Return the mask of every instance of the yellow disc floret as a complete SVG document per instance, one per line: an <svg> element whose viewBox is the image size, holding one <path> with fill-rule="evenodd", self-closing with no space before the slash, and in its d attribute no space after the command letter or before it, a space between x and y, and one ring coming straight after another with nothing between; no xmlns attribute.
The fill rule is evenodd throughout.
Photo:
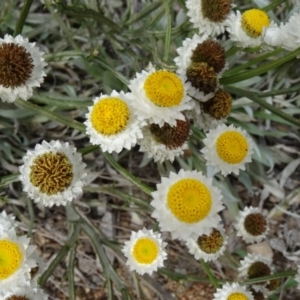
<svg viewBox="0 0 300 300"><path fill-rule="evenodd" d="M242 162L246 156L248 152L249 148L247 140L242 133L241 133L234 131L229 131L222 133L218 138L216 144L216 148L218 156L225 162L229 164L237 164Z"/></svg>
<svg viewBox="0 0 300 300"><path fill-rule="evenodd" d="M198 222L204 219L209 213L211 209L212 203L211 193L205 184L195 179L190 178L188 179L182 179L177 182L170 187L167 197L167 204L172 213L176 218L182 222L189 223L189 224Z"/></svg>
<svg viewBox="0 0 300 300"><path fill-rule="evenodd" d="M236 292L238 293L233 293L226 299L229 300L249 300L249 299L245 294L241 293Z"/></svg>
<svg viewBox="0 0 300 300"><path fill-rule="evenodd" d="M150 238L146 237L144 237L137 240L133 248L132 254L136 261L141 264L150 264L154 262L157 258L159 254L159 250L158 246L156 242Z"/></svg>
<svg viewBox="0 0 300 300"><path fill-rule="evenodd" d="M103 99L102 99L93 106L91 113L91 121L92 127L99 133L108 136L115 135L123 131L126 127L129 121L130 115L130 110L126 102L121 99L113 97L108 97Z"/></svg>
<svg viewBox="0 0 300 300"><path fill-rule="evenodd" d="M241 21L243 30L251 37L256 38L262 35L263 29L264 27L268 27L270 23L270 21L268 15L263 11L258 9L251 9L246 11L242 14L242 18Z"/></svg>
<svg viewBox="0 0 300 300"><path fill-rule="evenodd" d="M56 153L52 152L47 152L40 155L35 158L31 166L29 177L31 182L34 186L39 188L40 192L49 195L54 195L58 193L62 192L69 187L72 182L73 178L73 166L66 154L60 152Z"/></svg>
<svg viewBox="0 0 300 300"><path fill-rule="evenodd" d="M16 272L19 268L22 262L23 258L22 252L17 244L11 241L3 239L4 240L0 240L0 280L6 279Z"/></svg>
<svg viewBox="0 0 300 300"><path fill-rule="evenodd" d="M150 74L145 81L144 85L144 89L147 97L156 105L160 107L171 107L179 105L183 99L184 93L184 87L182 82L180 78L175 74L165 70L160 70Z"/></svg>

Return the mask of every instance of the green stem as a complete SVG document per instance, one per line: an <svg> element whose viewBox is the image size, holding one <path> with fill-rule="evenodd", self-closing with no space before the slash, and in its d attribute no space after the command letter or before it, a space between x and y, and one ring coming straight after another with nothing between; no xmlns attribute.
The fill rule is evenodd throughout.
<svg viewBox="0 0 300 300"><path fill-rule="evenodd" d="M281 4L282 3L286 1L284 0L274 0L276 1L272 1L272 3L261 9L264 11L267 12L275 8Z"/></svg>
<svg viewBox="0 0 300 300"><path fill-rule="evenodd" d="M287 270L289 271L285 271L281 272L271 275L268 276L251 279L246 280L242 282L242 284L247 285L249 285L256 284L256 283L268 281L274 279L280 279L286 277L294 276L298 273L297 272L296 270Z"/></svg>
<svg viewBox="0 0 300 300"><path fill-rule="evenodd" d="M227 70L223 73L223 76L224 78L229 76L238 74L241 71L249 67L253 66L262 61L264 61L268 58L276 55L284 51L284 50L280 48L270 52L266 53L255 58L244 64L242 64L234 68Z"/></svg>
<svg viewBox="0 0 300 300"><path fill-rule="evenodd" d="M24 6L23 7L16 25L15 30L13 35L16 36L21 33L27 17L31 6L33 2L33 0L25 0Z"/></svg>
<svg viewBox="0 0 300 300"><path fill-rule="evenodd" d="M52 120L56 121L79 131L85 133L85 126L82 124L74 120L69 119L62 116L61 115L46 109L38 106L27 101L24 101L20 99L17 99L14 103L18 106L27 109L36 113L47 117Z"/></svg>
<svg viewBox="0 0 300 300"><path fill-rule="evenodd" d="M68 294L69 300L75 300L76 298L75 291L74 272L74 268L76 253L76 242L71 248L70 253L69 251L68 269Z"/></svg>
<svg viewBox="0 0 300 300"><path fill-rule="evenodd" d="M27 206L30 219L28 230L28 237L31 237L33 227L35 218L34 209L33 210L32 200L28 197L27 196L26 203L27 201Z"/></svg>
<svg viewBox="0 0 300 300"><path fill-rule="evenodd" d="M167 27L166 31L165 40L164 57L163 59L166 63L168 61L170 49L171 37L172 21L171 17L171 13L168 0L163 0L163 5L164 5L167 17Z"/></svg>
<svg viewBox="0 0 300 300"><path fill-rule="evenodd" d="M212 273L209 267L203 259L200 259L201 264L205 272L208 276L211 282L215 287L216 289L220 287L220 286L217 280Z"/></svg>
<svg viewBox="0 0 300 300"><path fill-rule="evenodd" d="M121 174L127 179L131 182L138 187L147 194L150 195L153 191L153 189L144 183L139 179L134 176L120 165L119 163L115 161L113 157L108 153L107 152L103 152L103 155L105 158L114 168L116 170Z"/></svg>
<svg viewBox="0 0 300 300"><path fill-rule="evenodd" d="M276 108L259 97L257 95L255 92L250 92L231 86L226 86L226 90L231 93L241 96L244 96L250 99L254 102L258 104L276 115L277 115L283 119L297 126L298 127L300 127L300 120L297 119L287 114Z"/></svg>
<svg viewBox="0 0 300 300"><path fill-rule="evenodd" d="M227 85L246 80L260 75L278 67L294 58L298 55L300 54L300 48L297 48L297 49L289 53L283 57L271 62L269 62L257 68L243 72L238 74L225 77L220 78L220 84L225 85Z"/></svg>
<svg viewBox="0 0 300 300"><path fill-rule="evenodd" d="M40 278L39 283L42 288L45 286L48 279L49 278L60 263L67 254L72 246L74 245L78 238L81 228L81 224L77 223L73 232L69 239L66 242L60 250L53 261L51 263L46 271L42 274Z"/></svg>

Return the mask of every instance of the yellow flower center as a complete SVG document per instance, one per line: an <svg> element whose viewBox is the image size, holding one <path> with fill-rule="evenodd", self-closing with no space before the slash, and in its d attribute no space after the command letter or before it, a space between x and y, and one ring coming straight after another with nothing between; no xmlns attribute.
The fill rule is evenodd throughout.
<svg viewBox="0 0 300 300"><path fill-rule="evenodd" d="M70 186L73 179L73 167L71 162L68 157L63 153L59 152L57 153L49 152L43 154L36 157L32 163L29 177L31 182L34 186L39 188L40 192L49 195L54 195L63 191Z"/></svg>
<svg viewBox="0 0 300 300"><path fill-rule="evenodd" d="M184 87L182 82L180 78L175 74L165 70L160 70L150 74L145 81L144 85L144 89L147 97L156 105L160 107L171 107L176 106L180 104L183 98L184 94Z"/></svg>
<svg viewBox="0 0 300 300"><path fill-rule="evenodd" d="M247 34L251 37L256 38L262 35L263 29L264 27L268 27L270 23L270 20L268 16L264 11L257 9L251 9L246 11L242 14L242 18L241 23L242 23L242 27Z"/></svg>
<svg viewBox="0 0 300 300"><path fill-rule="evenodd" d="M32 300L30 299L26 296L20 295L22 296L18 295L13 295L7 298L4 299L7 300Z"/></svg>
<svg viewBox="0 0 300 300"><path fill-rule="evenodd" d="M0 280L6 279L16 272L19 268L22 262L23 258L23 256L20 250L18 245L16 243L3 239L5 240L0 240Z"/></svg>
<svg viewBox="0 0 300 300"><path fill-rule="evenodd" d="M218 138L216 144L217 153L220 158L227 163L232 164L237 164L242 162L246 156L248 152L248 143L246 138L241 133L234 131L229 131L222 133Z"/></svg>
<svg viewBox="0 0 300 300"><path fill-rule="evenodd" d="M198 180L190 178L191 179L182 179L177 182L170 187L167 197L167 204L172 213L176 218L182 222L189 223L195 223L200 221L204 219L209 213L211 209L212 203L211 194L208 188L203 183Z"/></svg>
<svg viewBox="0 0 300 300"><path fill-rule="evenodd" d="M93 127L97 132L106 136L116 135L124 130L128 124L130 117L130 110L127 104L121 99L113 97L109 97L101 100L93 106L91 113L91 122Z"/></svg>
<svg viewBox="0 0 300 300"><path fill-rule="evenodd" d="M159 249L157 243L153 240L152 239L147 237L144 237L137 240L133 248L132 254L136 261L141 264L150 264L154 262L157 258L159 253Z"/></svg>
<svg viewBox="0 0 300 300"><path fill-rule="evenodd" d="M228 300L247 300L249 299L245 294L241 293L234 293L230 295L227 299Z"/></svg>

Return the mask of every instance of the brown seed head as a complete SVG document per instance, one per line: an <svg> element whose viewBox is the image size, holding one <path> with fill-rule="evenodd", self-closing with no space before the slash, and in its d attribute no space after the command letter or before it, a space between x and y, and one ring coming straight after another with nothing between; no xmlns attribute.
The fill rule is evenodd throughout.
<svg viewBox="0 0 300 300"><path fill-rule="evenodd" d="M203 111L204 112L210 115L215 119L220 120L220 119L228 117L231 111L232 103L232 99L231 95L222 89L218 89L215 94L212 98L205 102L201 102L200 104Z"/></svg>
<svg viewBox="0 0 300 300"><path fill-rule="evenodd" d="M247 216L246 217L244 223L245 230L250 234L254 236L258 236L263 234L266 232L267 228L267 223L265 217L260 213L252 213Z"/></svg>
<svg viewBox="0 0 300 300"><path fill-rule="evenodd" d="M206 253L211 254L218 252L220 250L224 243L224 239L220 231L214 228L213 229L210 235L202 235L199 237L197 242L200 249Z"/></svg>
<svg viewBox="0 0 300 300"><path fill-rule="evenodd" d="M202 0L201 2L202 8L202 12L205 18L206 17L209 21L214 22L223 22L227 17L231 10L231 0Z"/></svg>
<svg viewBox="0 0 300 300"><path fill-rule="evenodd" d="M271 270L269 266L266 264L260 261L255 261L257 262L252 263L248 270L247 275L248 273L248 278L251 279L267 276L271 274ZM263 284L265 283L260 283Z"/></svg>
<svg viewBox="0 0 300 300"><path fill-rule="evenodd" d="M279 279L274 279L270 280L268 284L267 283L266 288L270 291L274 291L280 286L281 280Z"/></svg>
<svg viewBox="0 0 300 300"><path fill-rule="evenodd" d="M254 300L265 300L265 298L262 292L260 291L255 291L255 290L251 288L250 291L252 294L254 298Z"/></svg>
<svg viewBox="0 0 300 300"><path fill-rule="evenodd" d="M217 75L213 67L209 66L207 63L201 62L199 63L192 63L188 68L186 72L187 79L191 84L194 88L198 89L206 94L208 94L215 91L216 88L218 83Z"/></svg>
<svg viewBox="0 0 300 300"><path fill-rule="evenodd" d="M150 127L150 131L153 136L158 143L164 144L167 148L171 149L175 149L181 147L188 139L190 135L190 126L188 121L186 120L176 120L176 125L172 127L167 123L165 123L162 127L158 127L160 126L156 124L151 124Z"/></svg>
<svg viewBox="0 0 300 300"><path fill-rule="evenodd" d="M213 67L216 73L218 73L224 69L226 62L225 51L224 49L219 42L209 39L208 39L203 42L198 44L196 48L194 49L191 57L191 61L194 62L206 62L209 66Z"/></svg>
<svg viewBox="0 0 300 300"><path fill-rule="evenodd" d="M33 67L34 67L33 62L31 55L24 47L17 44L11 43L4 43L0 45L0 84L7 88L15 88L25 84L30 77L32 73Z"/></svg>

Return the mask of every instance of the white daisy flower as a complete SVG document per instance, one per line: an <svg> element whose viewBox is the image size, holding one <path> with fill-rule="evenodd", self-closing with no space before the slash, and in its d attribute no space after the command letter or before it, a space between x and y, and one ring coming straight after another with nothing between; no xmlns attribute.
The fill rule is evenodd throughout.
<svg viewBox="0 0 300 300"><path fill-rule="evenodd" d="M265 257L260 255L251 254L247 254L247 255L244 259L240 261L240 266L238 269L239 275L241 278L248 279L252 279L271 275L271 274L274 269L271 264L271 261Z"/></svg>
<svg viewBox="0 0 300 300"><path fill-rule="evenodd" d="M1 66L0 73L0 97L3 102L14 102L18 96L19 97L24 100L29 99L32 95L33 91L33 87L39 87L43 80L44 75L45 77L44 69L46 65L42 56L43 54L35 45L35 43L29 43L28 39L24 38L20 35L16 36L15 38L9 35L5 35L4 39L0 39L0 62Z"/></svg>
<svg viewBox="0 0 300 300"><path fill-rule="evenodd" d="M196 34L191 38L193 39L188 38L183 41L183 45L177 49L178 56L174 60L177 67L177 73L185 84L185 88L188 95L198 100L204 102L213 97L215 91L219 85L218 78L218 74L216 74L216 84L214 89L210 92L206 92L192 86L191 82L188 81L187 73L187 69L191 66L192 62L192 58L194 51L198 45L209 39L207 35L200 36ZM224 66L222 70L221 68L220 74L226 66L226 62L224 60Z"/></svg>
<svg viewBox="0 0 300 300"><path fill-rule="evenodd" d="M34 246L29 246L30 239L26 238L26 236L17 236L15 230L12 228L5 233L1 234L0 239L0 295L1 300L6 293L10 292L14 292L16 287L20 287L26 285L30 280L30 272L32 268L36 266L36 263L32 257L32 254L36 247Z"/></svg>
<svg viewBox="0 0 300 300"><path fill-rule="evenodd" d="M219 258L224 252L226 248L227 240L223 226L218 226L212 229L211 233L208 235L203 234L196 239L190 238L186 240L186 245L189 251L197 260L202 259L207 262L215 260Z"/></svg>
<svg viewBox="0 0 300 300"><path fill-rule="evenodd" d="M156 124L151 124L143 127L142 131L144 137L137 142L140 146L140 151L147 153L149 158L153 158L155 162L159 161L161 163L166 160L174 161L175 157L177 157L184 154L184 150L189 148L187 142L191 133L189 122L188 120L177 120L176 125L172 127L166 123L161 127Z"/></svg>
<svg viewBox="0 0 300 300"><path fill-rule="evenodd" d="M251 158L253 151L253 147L251 141L244 130L239 129L241 128L236 128L232 125L228 126L223 124L214 129L210 130L206 135L206 138L203 140L204 146L201 150L206 161L206 165L214 166L216 172L221 172L225 176L231 173L238 175L240 170L245 170L245 165L247 162L251 162Z"/></svg>
<svg viewBox="0 0 300 300"><path fill-rule="evenodd" d="M193 108L193 101L187 96L184 84L181 78L180 78L175 74L166 70L156 70L153 68L147 72L142 70L142 73L137 73L135 78L130 81L129 87L131 91L129 96L134 107L138 115L152 123L153 123L163 126L165 122L172 126L176 125L176 120L184 120L184 116L181 112Z"/></svg>
<svg viewBox="0 0 300 300"><path fill-rule="evenodd" d="M201 172L193 171L185 171L181 169L178 174L171 172L169 178L162 177L162 182L157 185L157 191L152 193L153 200L151 204L154 208L152 215L159 223L161 231L170 231L173 239L177 238L183 240L190 238L197 239L199 235L211 233L212 227L216 226L221 220L218 212L223 209L222 198L220 190L212 185L212 179L204 177Z"/></svg>
<svg viewBox="0 0 300 300"><path fill-rule="evenodd" d="M37 203L42 203L43 206L63 205L81 195L83 191L84 177L86 177L85 169L85 165L82 161L81 155L76 152L76 148L68 143L65 143L57 141L52 141L49 143L43 140L42 144L36 144L34 151L27 151L27 154L23 157L24 163L20 168L20 180L23 184L23 189L28 195L32 199Z"/></svg>
<svg viewBox="0 0 300 300"><path fill-rule="evenodd" d="M15 221L15 216L14 216L10 214L7 215L6 211L2 211L0 214L0 236L12 228L16 228L18 224L19 223Z"/></svg>
<svg viewBox="0 0 300 300"><path fill-rule="evenodd" d="M225 31L225 22L231 12L233 5L231 4L231 0L187 0L186 3L187 10L187 14L190 18L191 23L193 23L193 27L198 29L200 35L205 34L212 36L219 35Z"/></svg>
<svg viewBox="0 0 300 300"><path fill-rule="evenodd" d="M237 283L227 283L222 286L222 288L218 289L214 296L213 300L254 300L254 298L250 292L243 286L241 286Z"/></svg>
<svg viewBox="0 0 300 300"><path fill-rule="evenodd" d="M159 268L163 267L167 254L165 250L166 243L162 239L160 233L153 232L153 230L148 230L144 228L136 232L132 232L130 240L126 242L122 249L122 251L127 258L128 259L126 263L131 271L133 270L142 275L146 273L150 275Z"/></svg>
<svg viewBox="0 0 300 300"><path fill-rule="evenodd" d="M245 207L243 211L240 211L235 223L235 227L237 231L237 236L241 236L246 243L256 243L260 242L266 238L266 235L269 229L268 223L266 217L264 216L259 208L255 208L250 206L251 207Z"/></svg>
<svg viewBox="0 0 300 300"><path fill-rule="evenodd" d="M261 46L263 42L264 30L270 25L270 21L268 15L264 11L257 9L251 9L246 11L242 14L238 11L234 14L230 14L229 19L226 21L227 29L230 34L230 39L239 47L245 48L248 47L257 47Z"/></svg>
<svg viewBox="0 0 300 300"><path fill-rule="evenodd" d="M3 300L46 300L49 298L48 297L43 291L43 290L37 287L34 287L27 283L25 286L16 288L13 292L7 293L5 295Z"/></svg>
<svg viewBox="0 0 300 300"><path fill-rule="evenodd" d="M112 91L111 95L102 95L94 100L93 106L89 107L89 111L86 115L87 121L83 123L86 125L86 132L90 137L90 143L101 146L102 151L111 153L114 152L120 153L124 148L129 150L136 145L138 139L142 138L141 126L145 124L140 117L137 116L135 107L130 103L128 94L121 92Z"/></svg>

